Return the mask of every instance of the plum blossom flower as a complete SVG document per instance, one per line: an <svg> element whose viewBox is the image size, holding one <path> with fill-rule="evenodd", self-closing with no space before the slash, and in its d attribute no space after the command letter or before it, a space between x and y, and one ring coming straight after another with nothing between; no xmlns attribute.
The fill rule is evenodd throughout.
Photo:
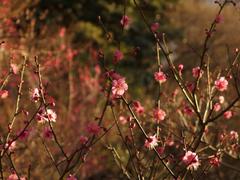
<svg viewBox="0 0 240 180"><path fill-rule="evenodd" d="M144 146L149 149L153 149L154 147L158 146L158 140L156 136L156 134L152 136L149 136L145 141L145 142Z"/></svg>
<svg viewBox="0 0 240 180"><path fill-rule="evenodd" d="M112 83L112 94L115 96L122 96L125 92L126 91L128 90L128 86L126 82L125 83L125 78L119 78L121 79L113 80Z"/></svg>
<svg viewBox="0 0 240 180"><path fill-rule="evenodd" d="M66 180L76 180L78 179L74 176L70 174L67 178Z"/></svg>
<svg viewBox="0 0 240 180"><path fill-rule="evenodd" d="M238 138L239 136L237 132L232 130L233 131L230 131L229 137L230 135L230 140L234 141L238 141Z"/></svg>
<svg viewBox="0 0 240 180"><path fill-rule="evenodd" d="M18 68L16 64L10 64L11 70L13 74L17 74L19 69Z"/></svg>
<svg viewBox="0 0 240 180"><path fill-rule="evenodd" d="M229 119L233 116L233 112L229 110L229 111L224 112L224 117L225 119Z"/></svg>
<svg viewBox="0 0 240 180"><path fill-rule="evenodd" d="M182 73L184 66L183 64L179 64L178 67L178 71L180 76L182 76Z"/></svg>
<svg viewBox="0 0 240 180"><path fill-rule="evenodd" d="M123 53L118 49L114 52L114 62L115 64L122 60L124 57Z"/></svg>
<svg viewBox="0 0 240 180"><path fill-rule="evenodd" d="M218 112L221 108L221 107L220 103L215 103L213 108L215 112Z"/></svg>
<svg viewBox="0 0 240 180"><path fill-rule="evenodd" d="M102 129L98 126L99 125L93 122L92 122L88 124L87 127L87 132L93 134L93 135L97 135L100 131Z"/></svg>
<svg viewBox="0 0 240 180"><path fill-rule="evenodd" d="M39 123L40 122L41 123L50 121L51 122L56 122L57 116L57 114L51 109L46 109L48 110L42 109L40 109L37 115L37 119Z"/></svg>
<svg viewBox="0 0 240 180"><path fill-rule="evenodd" d="M200 75L200 79L203 74L203 71L201 70L199 66L192 69L192 74L194 78L198 78Z"/></svg>
<svg viewBox="0 0 240 180"><path fill-rule="evenodd" d="M163 110L159 108L157 108L153 110L153 116L154 118L157 122L158 124L159 122L164 120L166 116L166 112Z"/></svg>
<svg viewBox="0 0 240 180"><path fill-rule="evenodd" d="M210 166L211 165L217 167L219 167L221 162L220 157L217 155L215 155L209 159Z"/></svg>
<svg viewBox="0 0 240 180"><path fill-rule="evenodd" d="M31 100L35 102L38 102L41 97L40 92L38 88L34 88L30 93L31 97Z"/></svg>
<svg viewBox="0 0 240 180"><path fill-rule="evenodd" d="M144 108L139 101L134 101L133 103L133 107L134 111L140 115L144 113Z"/></svg>
<svg viewBox="0 0 240 180"><path fill-rule="evenodd" d="M5 144L5 148L6 148L11 152L13 152L15 150L16 146L16 141L12 141L14 142L10 142Z"/></svg>
<svg viewBox="0 0 240 180"><path fill-rule="evenodd" d="M215 87L217 90L222 92L223 91L227 90L228 85L228 81L224 78L226 77L220 77L219 79L215 81Z"/></svg>
<svg viewBox="0 0 240 180"><path fill-rule="evenodd" d="M159 27L159 23L155 22L156 23L152 23L151 25L151 29L154 33L155 32L157 31Z"/></svg>
<svg viewBox="0 0 240 180"><path fill-rule="evenodd" d="M191 151L187 151L182 159L183 163L185 163L187 165L187 169L189 169L196 170L200 164L199 162L198 155L195 153Z"/></svg>
<svg viewBox="0 0 240 180"><path fill-rule="evenodd" d="M120 24L121 24L123 28L128 28L130 23L130 18L126 15L122 16L122 19L120 20Z"/></svg>
<svg viewBox="0 0 240 180"><path fill-rule="evenodd" d="M0 90L0 98L3 99L7 98L9 94L7 90Z"/></svg>
<svg viewBox="0 0 240 180"><path fill-rule="evenodd" d="M19 179L16 173L12 173L12 175L11 173L7 179L8 180L19 180ZM26 180L26 178L24 177L20 177L20 180Z"/></svg>
<svg viewBox="0 0 240 180"><path fill-rule="evenodd" d="M157 72L155 72L154 75L155 80L160 82L161 83L167 82L166 81L167 79L165 74L161 71Z"/></svg>
<svg viewBox="0 0 240 180"><path fill-rule="evenodd" d="M119 122L124 125L125 124L128 122L127 118L123 116L119 116Z"/></svg>

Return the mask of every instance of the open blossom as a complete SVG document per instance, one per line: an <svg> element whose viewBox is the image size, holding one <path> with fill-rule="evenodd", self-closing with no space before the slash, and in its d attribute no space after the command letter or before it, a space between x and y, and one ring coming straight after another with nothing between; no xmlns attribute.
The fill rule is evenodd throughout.
<svg viewBox="0 0 240 180"><path fill-rule="evenodd" d="M156 135L156 134L153 136L149 136L145 141L145 142L144 146L149 149L153 149L154 147L158 146L158 141Z"/></svg>
<svg viewBox="0 0 240 180"><path fill-rule="evenodd" d="M127 83L126 83L124 78L120 78L122 79L113 80L112 85L112 94L115 96L122 96L125 92L126 91L128 90L128 86Z"/></svg>
<svg viewBox="0 0 240 180"><path fill-rule="evenodd" d="M229 119L233 116L233 112L229 110L229 111L224 112L224 117L225 119Z"/></svg>
<svg viewBox="0 0 240 180"><path fill-rule="evenodd" d="M159 23L156 22L151 25L151 29L154 33L155 32L157 31L159 27Z"/></svg>
<svg viewBox="0 0 240 180"><path fill-rule="evenodd" d="M87 126L87 132L93 134L93 135L97 135L100 131L102 129L98 126L99 125L93 122L91 124L90 122Z"/></svg>
<svg viewBox="0 0 240 180"><path fill-rule="evenodd" d="M220 157L216 155L215 155L209 159L209 162L212 166L219 167L221 162Z"/></svg>
<svg viewBox="0 0 240 180"><path fill-rule="evenodd" d="M56 122L57 116L57 114L51 109L47 109L47 111L44 110L46 109L40 109L37 115L37 118L38 122L42 123L45 122L49 121L52 122Z"/></svg>
<svg viewBox="0 0 240 180"><path fill-rule="evenodd" d="M119 50L117 49L114 53L114 63L117 63L123 59L124 57L123 53Z"/></svg>
<svg viewBox="0 0 240 180"><path fill-rule="evenodd" d="M203 73L203 71L199 68L201 67L196 67L192 69L192 74L194 78L198 78L200 76L201 77Z"/></svg>
<svg viewBox="0 0 240 180"><path fill-rule="evenodd" d="M30 93L32 94L30 94L31 96L31 100L35 102L39 101L39 100L41 96L40 97L40 92L38 88L34 88Z"/></svg>
<svg viewBox="0 0 240 180"><path fill-rule="evenodd" d="M5 144L5 148L8 148L9 151L12 152L15 150L16 146L16 141L12 141L14 142L10 142Z"/></svg>
<svg viewBox="0 0 240 180"><path fill-rule="evenodd" d="M18 174L13 173L12 175L11 173L7 179L8 180L19 180L18 176L16 175ZM20 180L26 180L26 178L24 177L20 177Z"/></svg>
<svg viewBox="0 0 240 180"><path fill-rule="evenodd" d="M183 162L187 165L187 169L189 169L196 170L200 164L199 162L198 155L195 153L191 151L187 151L182 159Z"/></svg>
<svg viewBox="0 0 240 180"><path fill-rule="evenodd" d="M19 69L18 70L18 66L15 64L10 64L11 69L13 73L13 74L17 74Z"/></svg>
<svg viewBox="0 0 240 180"><path fill-rule="evenodd" d="M166 112L163 110L159 108L157 108L153 110L153 116L155 120L159 123L159 122L164 120L166 116Z"/></svg>
<svg viewBox="0 0 240 180"><path fill-rule="evenodd" d="M163 83L166 82L167 78L166 80L166 75L161 71L159 72L155 72L154 75L155 80L161 82L159 83Z"/></svg>
<svg viewBox="0 0 240 180"><path fill-rule="evenodd" d="M0 90L0 98L3 99L7 98L9 93L8 92L7 90Z"/></svg>
<svg viewBox="0 0 240 180"><path fill-rule="evenodd" d="M219 103L215 103L214 106L214 111L217 112L221 109L221 105Z"/></svg>
<svg viewBox="0 0 240 180"><path fill-rule="evenodd" d="M224 91L227 90L228 85L228 81L224 78L226 77L220 77L219 79L215 81L215 88L220 91Z"/></svg>
<svg viewBox="0 0 240 180"><path fill-rule="evenodd" d="M233 131L230 131L229 137L230 135L230 140L237 141L238 141L238 138L239 136L237 132L232 130Z"/></svg>
<svg viewBox="0 0 240 180"><path fill-rule="evenodd" d="M144 113L144 108L139 101L134 101L133 103L133 107L134 111L140 115Z"/></svg>
<svg viewBox="0 0 240 180"><path fill-rule="evenodd" d="M123 27L124 28L128 28L130 23L130 20L128 16L127 15L123 15L125 16L122 16L122 18L120 22L120 23Z"/></svg>

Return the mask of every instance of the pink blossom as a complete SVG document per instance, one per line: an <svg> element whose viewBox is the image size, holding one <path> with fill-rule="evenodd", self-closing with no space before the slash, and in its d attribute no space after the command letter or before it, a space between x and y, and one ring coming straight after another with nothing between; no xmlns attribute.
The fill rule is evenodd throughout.
<svg viewBox="0 0 240 180"><path fill-rule="evenodd" d="M166 75L161 71L157 72L155 72L154 75L155 80L161 82L159 83L163 83L166 82L167 78L166 80Z"/></svg>
<svg viewBox="0 0 240 180"><path fill-rule="evenodd" d="M0 98L3 99L7 98L9 94L7 90L0 90Z"/></svg>
<svg viewBox="0 0 240 180"><path fill-rule="evenodd" d="M191 92L193 91L195 87L194 83L188 82L190 83L186 83L188 84L186 85L188 90Z"/></svg>
<svg viewBox="0 0 240 180"><path fill-rule="evenodd" d="M10 64L11 69L13 73L13 74L17 74L19 69L18 68L16 64Z"/></svg>
<svg viewBox="0 0 240 180"><path fill-rule="evenodd" d="M139 101L134 101L133 103L133 107L134 111L140 115L144 113L144 108Z"/></svg>
<svg viewBox="0 0 240 180"><path fill-rule="evenodd" d="M156 149L159 155L162 155L164 152L165 148L163 147L157 147Z"/></svg>
<svg viewBox="0 0 240 180"><path fill-rule="evenodd" d="M192 74L194 78L198 78L199 75L201 79L203 72L200 68L201 67L196 67L192 69Z"/></svg>
<svg viewBox="0 0 240 180"><path fill-rule="evenodd" d="M231 130L229 136L230 134L230 140L234 141L238 141L238 138L239 136L237 132L232 130L232 132Z"/></svg>
<svg viewBox="0 0 240 180"><path fill-rule="evenodd" d="M157 108L153 110L153 116L154 118L157 122L158 124L159 122L164 120L166 116L166 112L163 110L159 108Z"/></svg>
<svg viewBox="0 0 240 180"><path fill-rule="evenodd" d="M184 66L183 64L179 64L178 66L178 70L180 77L182 74L182 73Z"/></svg>
<svg viewBox="0 0 240 180"><path fill-rule="evenodd" d="M193 115L193 111L194 113L193 109L186 105L185 107L184 105L183 113L189 116Z"/></svg>
<svg viewBox="0 0 240 180"><path fill-rule="evenodd" d="M214 106L214 111L217 112L221 109L221 105L219 103L215 103Z"/></svg>
<svg viewBox="0 0 240 180"><path fill-rule="evenodd" d="M115 96L122 96L125 92L126 91L128 90L128 86L127 83L126 83L124 78L120 78L122 79L114 80L112 82L112 94Z"/></svg>
<svg viewBox="0 0 240 180"><path fill-rule="evenodd" d="M18 176L16 175L18 174L13 173L12 175L11 173L7 179L8 180L19 180ZM26 180L26 178L24 177L20 177L20 180Z"/></svg>
<svg viewBox="0 0 240 180"><path fill-rule="evenodd" d="M224 91L227 90L228 85L228 81L224 78L226 77L220 77L219 79L215 81L215 88L220 91Z"/></svg>
<svg viewBox="0 0 240 180"><path fill-rule="evenodd" d="M38 88L34 88L30 93L31 97L31 100L35 102L38 102L39 101L41 97L40 92Z"/></svg>
<svg viewBox="0 0 240 180"><path fill-rule="evenodd" d="M129 121L127 120L126 117L123 116L119 116L119 122L124 125L125 124Z"/></svg>
<svg viewBox="0 0 240 180"><path fill-rule="evenodd" d="M196 170L200 164L199 162L198 155L195 153L191 151L187 151L182 159L183 162L187 165L187 169L189 169Z"/></svg>
<svg viewBox="0 0 240 180"><path fill-rule="evenodd" d="M221 15L217 15L215 19L215 21L217 24L223 22L223 17Z"/></svg>
<svg viewBox="0 0 240 180"><path fill-rule="evenodd" d="M69 175L66 180L77 180L77 178L75 176L71 175Z"/></svg>
<svg viewBox="0 0 240 180"><path fill-rule="evenodd" d="M12 141L14 142L10 142L5 144L5 148L6 148L11 152L13 152L15 150L16 146L16 141Z"/></svg>
<svg viewBox="0 0 240 180"><path fill-rule="evenodd" d="M84 136L80 136L80 138L79 139L81 144L86 144L88 140L88 137Z"/></svg>
<svg viewBox="0 0 240 180"><path fill-rule="evenodd" d="M118 49L114 52L114 63L117 63L123 59L124 57L123 53Z"/></svg>
<svg viewBox="0 0 240 180"><path fill-rule="evenodd" d="M91 124L90 122L87 126L87 130L89 134L90 133L94 135L96 135L100 132L101 128L98 126L99 125L93 122Z"/></svg>
<svg viewBox="0 0 240 180"><path fill-rule="evenodd" d="M158 146L158 141L156 135L156 134L153 136L149 136L145 141L145 142L144 146L149 149L153 149L154 147Z"/></svg>
<svg viewBox="0 0 240 180"><path fill-rule="evenodd" d="M159 23L156 22L151 25L151 29L154 33L155 32L157 31L159 27Z"/></svg>
<svg viewBox="0 0 240 180"><path fill-rule="evenodd" d="M122 18L120 22L120 23L123 27L124 28L128 28L130 23L130 20L128 16L127 15L123 15L125 16L122 16Z"/></svg>
<svg viewBox="0 0 240 180"><path fill-rule="evenodd" d="M219 167L221 162L220 159L220 157L216 155L215 155L209 159L209 162L212 166Z"/></svg>
<svg viewBox="0 0 240 180"><path fill-rule="evenodd" d="M57 116L57 114L51 109L47 109L47 111L44 110L46 109L40 109L37 115L37 118L38 122L42 123L45 122L49 121L52 122L56 122Z"/></svg>
<svg viewBox="0 0 240 180"><path fill-rule="evenodd" d="M224 112L224 117L225 119L229 119L233 116L233 112L229 110L229 111Z"/></svg>

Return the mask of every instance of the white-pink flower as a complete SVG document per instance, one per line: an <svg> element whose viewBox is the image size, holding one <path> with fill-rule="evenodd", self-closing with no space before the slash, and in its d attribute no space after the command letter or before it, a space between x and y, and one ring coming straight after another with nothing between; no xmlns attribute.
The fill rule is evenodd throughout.
<svg viewBox="0 0 240 180"><path fill-rule="evenodd" d="M134 111L140 115L144 113L144 108L139 101L134 101L133 103L133 107Z"/></svg>
<svg viewBox="0 0 240 180"><path fill-rule="evenodd" d="M225 100L224 96L219 96L219 103L222 104L223 104Z"/></svg>
<svg viewBox="0 0 240 180"><path fill-rule="evenodd" d="M37 115L37 119L39 123L40 122L41 123L50 121L51 122L56 122L57 116L57 114L51 109L46 109L48 110L42 109L40 109Z"/></svg>
<svg viewBox="0 0 240 180"><path fill-rule="evenodd" d="M232 130L231 132L230 130L230 140L237 141L238 141L238 138L239 136L237 132Z"/></svg>
<svg viewBox="0 0 240 180"><path fill-rule="evenodd" d="M198 156L197 154L191 151L187 151L182 159L183 162L187 165L187 169L189 169L196 170L199 166L200 165L199 161Z"/></svg>
<svg viewBox="0 0 240 180"><path fill-rule="evenodd" d="M167 79L165 74L163 73L165 72L160 71L159 72L155 72L154 75L155 80L161 83L167 82L166 81Z"/></svg>
<svg viewBox="0 0 240 180"><path fill-rule="evenodd" d="M8 180L19 180L18 176L16 175L18 174L12 173L12 175L11 173L7 179ZM20 177L20 180L26 180L26 178L24 177Z"/></svg>
<svg viewBox="0 0 240 180"><path fill-rule="evenodd" d="M154 147L158 146L158 140L156 136L156 134L153 136L149 136L145 141L145 142L144 146L149 149L153 149Z"/></svg>
<svg viewBox="0 0 240 180"><path fill-rule="evenodd" d="M0 98L3 99L7 98L9 94L7 90L0 90Z"/></svg>
<svg viewBox="0 0 240 180"><path fill-rule="evenodd" d="M221 108L221 107L220 103L215 103L214 106L214 108L213 108L215 112L218 112Z"/></svg>
<svg viewBox="0 0 240 180"><path fill-rule="evenodd" d="M159 122L164 120L166 116L166 112L163 110L159 108L157 108L153 110L153 116L154 118L157 122L158 124Z"/></svg>
<svg viewBox="0 0 240 180"><path fill-rule="evenodd" d="M126 83L124 78L120 78L122 79L113 80L112 83L112 94L115 96L122 96L125 92L126 91L128 90L128 86L127 83Z"/></svg>
<svg viewBox="0 0 240 180"><path fill-rule="evenodd" d="M228 82L225 77L220 77L219 79L215 81L215 88L220 91L224 91L227 90L228 84Z"/></svg>

